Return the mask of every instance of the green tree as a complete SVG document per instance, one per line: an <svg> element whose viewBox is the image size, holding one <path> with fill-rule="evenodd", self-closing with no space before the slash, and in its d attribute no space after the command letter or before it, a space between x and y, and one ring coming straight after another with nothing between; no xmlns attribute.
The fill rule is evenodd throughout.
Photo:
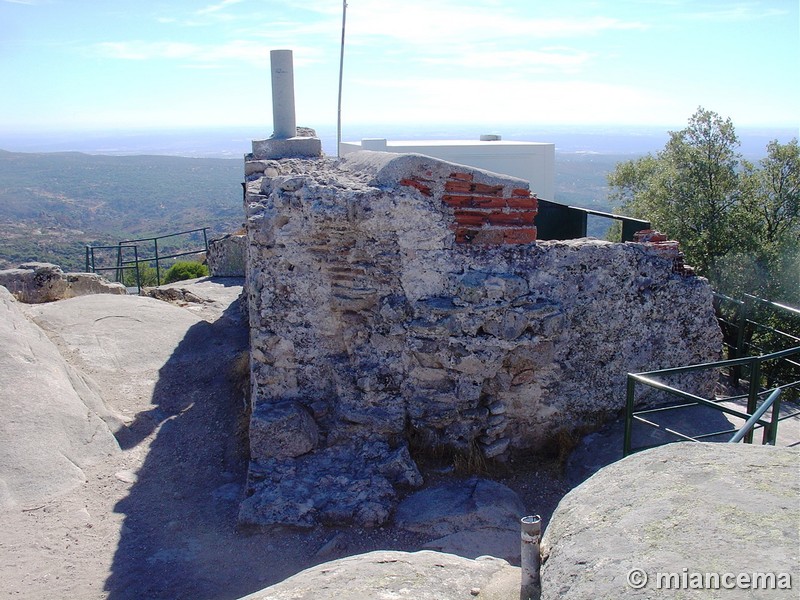
<svg viewBox="0 0 800 600"><path fill-rule="evenodd" d="M768 155L756 166L744 161L738 152L739 142L731 121L701 107L690 119L686 129L672 133L663 151L619 164L609 178L612 199L623 213L650 220L655 228L680 242L688 263L710 278L718 289L734 293L750 292L789 302L800 300L797 265L800 258L800 211L798 207L800 190L800 156L796 139L785 145L773 140L767 148Z"/></svg>
<svg viewBox="0 0 800 600"><path fill-rule="evenodd" d="M740 204L736 235L742 242L738 252L726 257L724 261L729 264L738 262L739 281L732 277L727 286L742 291L747 291L747 280L758 283L756 289L773 298L780 298L793 303L800 303L800 195L800 150L797 139L793 139L787 145L772 141L767 145L767 156L756 165L744 161L742 180L742 200ZM718 273L715 278L719 278L724 273Z"/></svg>
<svg viewBox="0 0 800 600"><path fill-rule="evenodd" d="M782 146L776 140L769 143L767 147L768 156L760 161L760 169L749 163L745 163L744 186L745 195L743 204L747 212L753 217L748 226L758 231L758 239L771 246L779 246L787 242L797 241L798 218L800 217L800 149L797 138Z"/></svg>
<svg viewBox="0 0 800 600"><path fill-rule="evenodd" d="M622 204L622 209L634 216L648 219L660 230L672 238L681 241L687 260L703 273L707 273L717 258L724 255L736 245L736 240L729 235L740 195L738 174L741 158L737 151L739 142L730 119L724 120L716 113L700 108L689 120L688 127L678 132L670 132L670 138L664 149L655 156L649 155L640 159L619 165L609 177L609 183L612 188L611 198Z"/></svg>

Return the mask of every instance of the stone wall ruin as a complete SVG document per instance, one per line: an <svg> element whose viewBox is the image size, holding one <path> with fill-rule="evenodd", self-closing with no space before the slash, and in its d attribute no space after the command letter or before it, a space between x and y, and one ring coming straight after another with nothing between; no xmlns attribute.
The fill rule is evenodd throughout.
<svg viewBox="0 0 800 600"><path fill-rule="evenodd" d="M535 243L536 200L525 181L417 155L359 152L343 158L265 160L256 155L246 162L247 284L251 332L252 415L250 480L239 518L246 523L307 526L348 522L375 526L389 519L399 486L419 486L423 480L408 450L410 440L418 447L480 453L487 458L502 458L510 452L539 449L561 428L570 430L615 413L625 405L625 373L715 360L722 344L706 280L673 269L674 259L650 243L613 243L590 239ZM698 380L696 392L707 392L712 382Z"/></svg>

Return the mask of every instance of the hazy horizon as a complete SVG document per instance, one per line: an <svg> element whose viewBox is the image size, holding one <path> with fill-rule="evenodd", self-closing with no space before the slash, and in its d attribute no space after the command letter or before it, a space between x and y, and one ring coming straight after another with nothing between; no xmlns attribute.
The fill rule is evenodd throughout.
<svg viewBox="0 0 800 600"><path fill-rule="evenodd" d="M266 139L272 132L269 124L249 127L161 129L126 129L95 131L34 131L26 133L0 133L0 149L15 152L82 152L90 154L125 155L153 154L157 155L239 159L250 150L252 139ZM358 125L343 127L342 141L359 141L365 137L384 137L390 140L452 139L477 139L484 133L500 134L504 140L556 143L556 153L574 154L640 155L661 150L668 139L668 132L678 130L685 126L640 126L603 124L591 126L573 125L519 125L515 126L447 125L438 126ZM739 150L745 157L756 158L766 155L766 144L776 138L783 144L799 134L796 129L772 127L742 127L736 129L741 143ZM316 128L326 155L336 155L336 128Z"/></svg>

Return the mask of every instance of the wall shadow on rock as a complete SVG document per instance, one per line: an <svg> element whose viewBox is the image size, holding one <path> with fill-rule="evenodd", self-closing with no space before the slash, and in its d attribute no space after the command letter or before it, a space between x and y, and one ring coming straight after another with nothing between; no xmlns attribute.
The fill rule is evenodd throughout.
<svg viewBox="0 0 800 600"><path fill-rule="evenodd" d="M116 434L123 450L133 448L154 431L158 431L128 496L116 504L115 511L126 515L110 576L104 584L109 598L116 600L132 598L238 598L290 574L271 567L269 546L262 536L242 536L236 529L238 506L246 475L247 461L243 400L230 378L230 367L237 354L248 347L247 323L236 301L213 323L202 321L190 328L168 361L161 367L152 402L154 408L138 414L132 425Z"/></svg>

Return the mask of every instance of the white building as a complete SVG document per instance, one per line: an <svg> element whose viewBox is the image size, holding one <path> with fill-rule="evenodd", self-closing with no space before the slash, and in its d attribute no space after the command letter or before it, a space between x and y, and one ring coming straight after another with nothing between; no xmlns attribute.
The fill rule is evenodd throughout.
<svg viewBox="0 0 800 600"><path fill-rule="evenodd" d="M435 140L389 141L383 138L366 138L358 142L342 142L340 146L340 156L360 150L367 150L400 153L417 153L456 163L514 176L527 180L530 184L530 190L540 198L553 200L554 196L555 162L555 144L551 143L512 141L503 141L500 136L482 135L480 140Z"/></svg>

